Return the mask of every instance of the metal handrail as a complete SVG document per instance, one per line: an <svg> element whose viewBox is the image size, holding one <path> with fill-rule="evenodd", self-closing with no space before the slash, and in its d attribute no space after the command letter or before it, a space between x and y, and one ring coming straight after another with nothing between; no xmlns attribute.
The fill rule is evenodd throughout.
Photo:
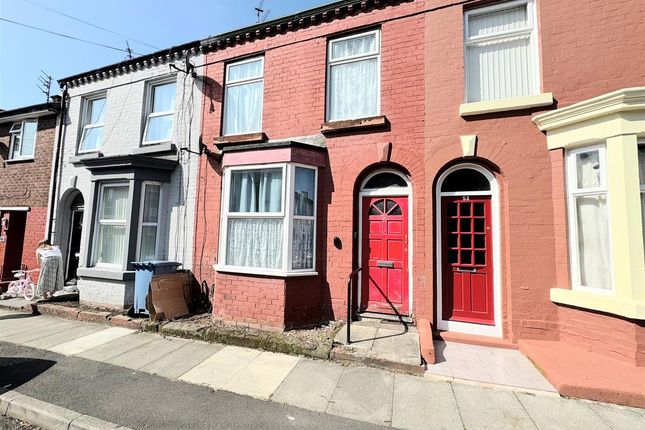
<svg viewBox="0 0 645 430"><path fill-rule="evenodd" d="M346 343L349 344L351 343L350 329L352 317L352 295L353 283L354 277L363 269L360 267L353 270L348 277L347 284L347 324Z"/></svg>

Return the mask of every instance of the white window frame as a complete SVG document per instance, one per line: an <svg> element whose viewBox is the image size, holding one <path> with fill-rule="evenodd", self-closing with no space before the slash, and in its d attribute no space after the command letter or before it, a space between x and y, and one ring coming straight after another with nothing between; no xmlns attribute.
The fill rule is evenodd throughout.
<svg viewBox="0 0 645 430"><path fill-rule="evenodd" d="M333 66L354 62L368 60L376 58L378 67L377 80L377 107L375 117L381 114L381 29L375 29L373 30L336 38L329 39L327 49L327 62L326 107L326 111L325 115L326 121L339 121L355 119L361 118L330 119L331 99L331 70ZM366 36L371 34L375 35L375 42L376 49L370 53L354 55L340 59L332 59L332 49L334 43L362 37Z"/></svg>
<svg viewBox="0 0 645 430"><path fill-rule="evenodd" d="M645 181L641 182L640 181L640 174L639 174L640 190L640 196L641 200L645 198ZM645 210L644 212L642 208L641 211L641 216L643 220L643 227L644 225L643 232L643 245L645 250ZM642 148L645 149L645 139L639 139L637 142L637 150ZM639 173L640 173L640 164L639 166ZM641 208L643 207L641 202Z"/></svg>
<svg viewBox="0 0 645 430"><path fill-rule="evenodd" d="M156 226L155 259L159 259L159 242L163 195L163 185L161 182L149 181L143 181L141 185L141 193L139 213L138 233L137 238L136 261L141 261L141 244L143 231L143 227L148 226ZM143 220L145 203L145 193L147 185L159 186L160 189L158 207L157 222L144 222Z"/></svg>
<svg viewBox="0 0 645 430"><path fill-rule="evenodd" d="M587 196L597 196L604 195L606 199L606 206L608 217L611 217L610 207L610 198L608 186L608 180L609 176L607 160L607 149L605 144L596 144L568 150L566 154L566 164L567 204L569 243L570 277L573 290L585 291L598 294L613 295L615 287L613 265L613 253L611 249L608 250L610 271L610 284L611 288L606 290L582 285L580 273L580 257L578 237L578 225L576 197ZM601 186L592 188L577 189L577 177L576 154L599 150L599 159L605 170L601 176ZM608 231L609 243L612 243L611 225L607 225Z"/></svg>
<svg viewBox="0 0 645 430"><path fill-rule="evenodd" d="M528 35L530 41L532 68L531 72L533 81L532 93L526 96L531 96L540 94L541 83L540 72L540 61L538 41L538 30L536 9L534 0L515 0L469 10L464 13L464 86L465 90L464 99L464 103L488 102L493 101L504 100L506 99L491 99L475 101L470 101L469 97L468 78L469 74L468 65L468 46L489 41L516 36ZM469 33L469 19L470 17L519 6L520 5L526 5L528 26L523 29L509 30L490 35L470 37Z"/></svg>
<svg viewBox="0 0 645 430"><path fill-rule="evenodd" d="M38 119L27 119L20 122L12 124L10 131L10 145L8 157L9 160L31 160L35 158L38 130ZM34 137L33 152L29 155L19 155L22 150L22 146L24 139L24 131L26 123L36 123L36 131ZM18 155L14 157L14 152L15 140L16 136L20 136L20 142L18 148ZM20 127L17 129L14 128L20 123Z"/></svg>
<svg viewBox="0 0 645 430"><path fill-rule="evenodd" d="M92 267L115 269L119 269L123 266L123 262L119 263L108 263L98 262L98 246L100 225L121 225L125 227L127 232L128 224L127 213L125 219L121 220L104 220L100 218L103 207L103 195L106 188L115 187L128 187L128 193L130 193L130 184L127 182L112 182L108 183L100 183L98 197L96 208L95 221L93 232L92 245ZM127 257L128 250L126 247L125 253ZM130 241L126 236L126 244Z"/></svg>
<svg viewBox="0 0 645 430"><path fill-rule="evenodd" d="M84 138L86 130L94 128L100 128L104 127L104 122L98 123L89 123L91 114L90 109L91 104L96 100L105 99L103 110L103 114L107 105L107 95L104 93L90 96L83 99L82 123L81 132L79 137L78 154L97 152L101 149L103 142L101 140L101 145L95 149L83 149Z"/></svg>
<svg viewBox="0 0 645 430"><path fill-rule="evenodd" d="M142 140L142 145L145 146L168 142L172 141L176 122L175 114L176 110L170 110L157 112L153 112L154 104L155 89L160 86L171 84L175 84L175 106L176 108L177 88L177 81L175 77L162 80L148 82L145 115L145 125ZM171 116L173 120L170 132L170 136L168 139L152 140L146 140L147 132L150 120L152 117Z"/></svg>
<svg viewBox="0 0 645 430"><path fill-rule="evenodd" d="M290 162L279 163L232 166L225 168L222 195L222 206L220 224L219 249L219 263L214 266L217 271L226 272L279 276L283 277L296 276L314 276L318 274L316 271L317 227L318 181L318 168L314 166ZM226 255L228 232L228 221L232 218L271 218L283 220L282 268L278 269L256 268L240 266L234 266L226 264ZM232 172L266 169L282 168L282 206L280 212L263 212L253 213L229 212ZM313 242L313 267L304 269L292 269L293 263L292 259L293 219L313 219L314 223ZM293 197L295 185L295 167L313 170L315 174L314 181L315 196L313 216L306 216L294 215L294 201Z"/></svg>
<svg viewBox="0 0 645 430"><path fill-rule="evenodd" d="M261 132L263 125L264 86L264 68L265 64L264 55L260 56L256 56L226 64L223 108L222 125L222 134L225 136L231 136L242 135L252 133ZM262 99L260 109L260 126L258 130L240 133L230 133L225 129L226 123L226 119L228 114L226 108L229 95L229 88L237 86L252 84L258 82L262 82ZM258 61L258 59L261 63L262 74L258 76L236 80L229 80L230 75L229 71L231 67L239 65Z"/></svg>

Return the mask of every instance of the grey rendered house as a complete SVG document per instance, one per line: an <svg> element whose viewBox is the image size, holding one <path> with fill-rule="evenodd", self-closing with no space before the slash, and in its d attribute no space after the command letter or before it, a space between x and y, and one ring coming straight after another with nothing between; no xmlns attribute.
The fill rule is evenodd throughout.
<svg viewBox="0 0 645 430"><path fill-rule="evenodd" d="M161 51L58 80L68 101L56 182L54 242L61 247L65 259L66 281L78 283L81 302L116 309L127 307L133 303L134 277L131 261L168 260L181 262L186 269L192 269L193 240L198 162L200 148L201 86L191 71L202 62L198 41Z"/></svg>

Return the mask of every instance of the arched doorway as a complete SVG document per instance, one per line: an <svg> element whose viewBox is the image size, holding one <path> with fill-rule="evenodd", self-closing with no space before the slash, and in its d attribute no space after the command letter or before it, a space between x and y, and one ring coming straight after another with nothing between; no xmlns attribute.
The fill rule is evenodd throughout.
<svg viewBox="0 0 645 430"><path fill-rule="evenodd" d="M66 264L65 279L65 284L76 284L77 274L77 270L79 266L82 231L84 211L84 199L80 191L74 190L66 197L64 205L60 208L64 210L62 221L64 228L61 246L63 250Z"/></svg>
<svg viewBox="0 0 645 430"><path fill-rule="evenodd" d="M363 268L359 276L360 281L358 295L359 311L389 314L393 314L399 317L408 316L412 314L412 284L411 279L412 245L412 194L410 182L406 176L393 169L383 169L372 173L365 178L361 185L359 193L359 250L358 254L359 266Z"/></svg>
<svg viewBox="0 0 645 430"><path fill-rule="evenodd" d="M499 256L499 216L498 187L494 174L477 164L460 164L449 169L440 176L436 187L437 205L436 228L437 240L436 259L437 275L437 325L439 329L490 336L501 337L501 304Z"/></svg>

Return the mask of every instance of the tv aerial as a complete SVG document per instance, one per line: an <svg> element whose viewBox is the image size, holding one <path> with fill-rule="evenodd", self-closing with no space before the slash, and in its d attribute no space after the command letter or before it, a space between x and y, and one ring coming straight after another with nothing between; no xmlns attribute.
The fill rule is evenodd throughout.
<svg viewBox="0 0 645 430"><path fill-rule="evenodd" d="M264 22L267 18L271 12L271 10L269 9L265 9L263 8L264 2L264 0L260 0L257 5L254 9L256 13L256 22L259 23Z"/></svg>

